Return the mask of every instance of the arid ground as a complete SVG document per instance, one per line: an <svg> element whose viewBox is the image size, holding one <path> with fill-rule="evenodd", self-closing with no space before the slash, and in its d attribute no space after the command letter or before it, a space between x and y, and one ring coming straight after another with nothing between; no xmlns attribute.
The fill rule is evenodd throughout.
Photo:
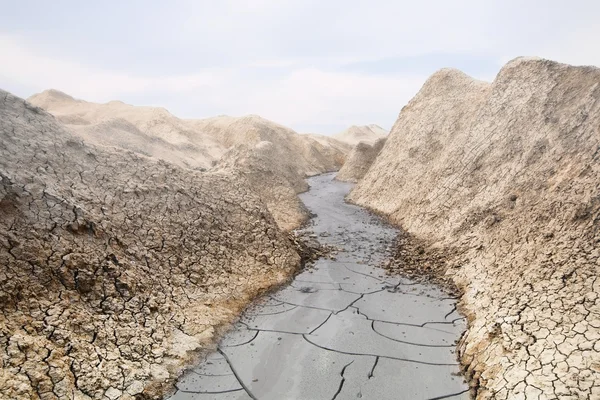
<svg viewBox="0 0 600 400"><path fill-rule="evenodd" d="M0 399L190 399L431 399L454 398L501 399L600 399L600 68L577 67L537 58L518 58L507 63L492 82L478 81L455 69L436 71L403 109L389 134L377 125L353 126L336 135L303 134L258 116L181 119L162 108L132 106L116 100L98 105L52 89L24 99L0 90Z"/></svg>

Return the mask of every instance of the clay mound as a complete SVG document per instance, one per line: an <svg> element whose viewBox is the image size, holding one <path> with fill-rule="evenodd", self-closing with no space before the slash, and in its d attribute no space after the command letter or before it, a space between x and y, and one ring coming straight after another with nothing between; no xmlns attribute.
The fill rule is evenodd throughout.
<svg viewBox="0 0 600 400"><path fill-rule="evenodd" d="M289 156L286 160L290 165L302 178L322 173L335 171L341 168L350 149L339 145L337 141L323 142L307 135L300 135L291 129L255 115L250 115L243 117L231 117L223 116L199 120L191 120L187 121L190 127L199 132L203 132L211 135L225 147L230 148L234 146L253 146L264 141L270 142L280 150L280 154Z"/></svg>
<svg viewBox="0 0 600 400"><path fill-rule="evenodd" d="M231 148L216 165L217 169L245 177L251 186L266 204L280 227L286 230L297 229L310 215L296 195L309 189L305 177L338 170L344 163L349 147L335 140L320 140L308 135L300 135L290 129L257 116L238 117L218 117L202 120L193 120L189 122L193 129L213 135L222 145Z"/></svg>
<svg viewBox="0 0 600 400"><path fill-rule="evenodd" d="M55 116L61 122L87 142L99 145L121 148L167 161L186 168L206 169L227 150L211 136L191 129L189 125L162 108L132 106L119 101L114 101L104 104L93 103L75 99L67 94L52 89L32 96L27 100L32 104L42 108Z"/></svg>
<svg viewBox="0 0 600 400"><path fill-rule="evenodd" d="M492 84L476 81L455 70L443 70L433 75L418 94L402 110L385 146L365 176L351 193L350 200L385 214L421 239L426 239L437 247L453 248L458 255L448 260L451 266L447 272L464 291L461 304L469 320L469 328L459 347L460 356L478 398L516 398L520 396L547 398L595 398L600 396L600 286L599 273L600 213L600 68L575 67L539 59L518 59L506 64Z"/></svg>
<svg viewBox="0 0 600 400"><path fill-rule="evenodd" d="M364 177L364 176L385 144L386 138L378 139L372 146L364 142L359 142L351 151L346 162L337 174L335 179L342 181L352 182L356 182Z"/></svg>
<svg viewBox="0 0 600 400"><path fill-rule="evenodd" d="M301 191L307 190L306 182L293 168L277 146L267 141L263 141L253 146L239 145L234 147L225 154L216 166L217 170L226 171L246 180L248 184L265 203L280 228L287 231L297 228L309 218L309 212L296 194Z"/></svg>
<svg viewBox="0 0 600 400"><path fill-rule="evenodd" d="M339 170L345 163L348 155L352 149L351 145L328 136L313 134L302 134L301 137L305 137L313 150L312 151L318 154L324 169L328 172Z"/></svg>
<svg viewBox="0 0 600 400"><path fill-rule="evenodd" d="M108 399L158 398L180 370L213 341L222 326L230 322L252 296L283 281L297 268L300 258L257 196L240 179L218 173L200 173L128 152L90 146L62 127L50 114L4 91L0 96L0 309L0 391L5 398L79 398Z"/></svg>
<svg viewBox="0 0 600 400"><path fill-rule="evenodd" d="M337 134L333 135L334 138L340 141L345 142L353 146L361 142L365 142L369 144L372 144L379 139L386 137L389 132L374 123L369 125L361 126L353 126Z"/></svg>
<svg viewBox="0 0 600 400"><path fill-rule="evenodd" d="M328 169L339 170L344 165L350 152L351 152L352 148L350 144L341 141L329 136L314 134L301 134L305 137L324 155L325 160L329 160L329 162L333 162L333 168Z"/></svg>
<svg viewBox="0 0 600 400"><path fill-rule="evenodd" d="M112 101L106 104L97 104L79 100L55 90L49 90L31 97L29 101L47 110L76 134L89 143L125 149L151 157L167 161L180 166L201 170L210 169L229 150L226 160L219 164L220 170L248 178L253 189L260 193L263 201L269 206L278 224L288 230L298 227L309 215L295 195L308 189L304 177L339 170L350 150L349 146L333 139L320 140L315 137L299 134L288 128L254 115L239 118L224 116L198 120L180 120L161 108L131 106L118 101ZM263 142L273 143L274 149L246 159L255 146ZM237 155L245 159L238 162L234 160ZM253 169L237 172L237 168Z"/></svg>

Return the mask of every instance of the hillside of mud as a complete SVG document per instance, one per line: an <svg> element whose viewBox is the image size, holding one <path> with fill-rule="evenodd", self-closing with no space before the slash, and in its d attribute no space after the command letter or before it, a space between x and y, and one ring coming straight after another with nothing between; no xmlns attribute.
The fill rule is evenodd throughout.
<svg viewBox="0 0 600 400"><path fill-rule="evenodd" d="M339 170L345 161L349 147L331 138L323 139L308 135L300 135L290 129L257 116L249 116L241 118L221 117L193 121L194 128L212 135L225 146L229 146L229 150L214 164L217 170L235 174L245 180L266 204L279 226L286 231L296 228L308 220L309 214L297 195L307 190L306 177Z"/></svg>
<svg viewBox="0 0 600 400"><path fill-rule="evenodd" d="M540 59L521 58L507 63L491 84L477 81L456 70L442 70L433 75L414 98L403 108L384 147L365 176L349 195L350 200L387 216L436 252L447 251L445 269L437 272L448 275L462 290L461 306L470 321L459 347L460 359L479 399L548 398L587 399L600 398L600 281L598 277L600 256L600 68L576 67Z"/></svg>
<svg viewBox="0 0 600 400"><path fill-rule="evenodd" d="M378 140L386 137L390 133L383 128L375 124L366 125L358 126L354 125L334 135L333 138L353 146L357 145L358 143L363 142L372 145Z"/></svg>
<svg viewBox="0 0 600 400"><path fill-rule="evenodd" d="M300 135L291 129L254 115L239 117L221 116L203 119L186 120L178 118L163 108L134 106L117 101L100 104L77 99L56 90L48 90L32 96L27 100L32 104L40 107L54 115L66 128L86 142L106 147L122 149L165 161L186 168L203 171L218 170L227 174L233 174L256 192L266 204L281 229L290 230L299 226L308 219L308 213L299 200L297 194L307 190L306 177L339 170L343 164L351 147L345 143L332 138L319 137L315 135Z"/></svg>
<svg viewBox="0 0 600 400"><path fill-rule="evenodd" d="M212 136L196 130L185 121L176 117L163 108L134 106L117 101L100 104L77 99L57 90L50 89L27 98L28 102L49 112L61 123L76 135L89 143L99 145L119 148L166 161L185 168L204 170L209 168L228 149Z"/></svg>
<svg viewBox="0 0 600 400"><path fill-rule="evenodd" d="M336 175L337 180L356 183L359 180L363 178L383 147L386 140L384 137L375 141L372 145L365 142L360 142L354 146L342 168L338 172Z"/></svg>
<svg viewBox="0 0 600 400"><path fill-rule="evenodd" d="M300 265L296 247L288 240L254 190L235 175L218 172L201 173L116 148L99 147L86 143L62 126L52 115L6 92L0 92L0 346L0 391L2 398L105 399L159 398L180 371L197 357L258 293L285 281Z"/></svg>

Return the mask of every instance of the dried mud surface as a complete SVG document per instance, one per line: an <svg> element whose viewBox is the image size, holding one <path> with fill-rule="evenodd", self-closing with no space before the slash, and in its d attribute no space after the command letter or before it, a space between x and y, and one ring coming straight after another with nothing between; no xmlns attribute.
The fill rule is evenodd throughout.
<svg viewBox="0 0 600 400"><path fill-rule="evenodd" d="M339 170L351 149L350 145L332 138L315 135L300 135L291 129L255 115L240 117L221 116L203 119L181 119L171 114L165 108L136 106L117 101L100 104L77 99L59 91L51 89L29 97L28 102L50 112L74 134L82 138L85 142L107 147L127 150L187 168L202 171L216 169L243 181L264 201L281 229L288 231L298 227L308 219L308 213L296 195L308 189L304 178L318 174Z"/></svg>
<svg viewBox="0 0 600 400"><path fill-rule="evenodd" d="M347 160L337 174L335 179L342 181L355 183L359 180L362 179L383 147L386 139L382 138L373 143L372 145L364 142L360 142L356 145L354 147L348 156Z"/></svg>
<svg viewBox="0 0 600 400"><path fill-rule="evenodd" d="M183 376L176 384L177 390L170 400L278 399L465 399L469 397L468 388L460 374L455 352L456 342L465 326L464 318L456 312L456 299L430 285L425 285L395 276L390 276L377 266L388 257L390 248L397 231L363 209L343 202L351 185L333 180L333 173L308 179L312 189L300 196L307 207L315 216L300 233L337 250L297 275L291 284L262 298L247 309L231 331L226 334L216 350Z"/></svg>
<svg viewBox="0 0 600 400"><path fill-rule="evenodd" d="M299 268L300 257L285 233L281 232L262 201L241 179L220 173L200 173L125 151L89 146L65 129L50 114L2 90L0 104L0 399L105 399L160 398L183 368L195 359L256 295L284 281Z"/></svg>
<svg viewBox="0 0 600 400"><path fill-rule="evenodd" d="M539 59L516 59L505 66L491 84L474 80L456 70L443 70L433 75L402 111L383 149L365 176L350 194L350 200L387 216L434 250L449 252L445 272L462 290L461 305L468 318L468 329L459 346L461 361L478 399L600 399L600 199L600 70L592 67L575 67Z"/></svg>

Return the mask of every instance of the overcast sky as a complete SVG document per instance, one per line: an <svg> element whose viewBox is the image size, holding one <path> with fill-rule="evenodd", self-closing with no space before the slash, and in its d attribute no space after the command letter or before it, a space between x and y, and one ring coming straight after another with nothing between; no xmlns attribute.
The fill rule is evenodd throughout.
<svg viewBox="0 0 600 400"><path fill-rule="evenodd" d="M390 129L402 107L418 90L429 75L441 67L456 67L477 78L491 81L505 62L520 55L539 56L573 64L600 65L600 0L587 0L383 1L324 0L168 1L60 1L0 0L0 87L24 98L48 88L59 89L75 97L96 102L105 102L116 99L137 105L163 106L179 117L196 118L223 114L232 115L257 114L303 132L334 133L350 125L375 123Z"/></svg>

